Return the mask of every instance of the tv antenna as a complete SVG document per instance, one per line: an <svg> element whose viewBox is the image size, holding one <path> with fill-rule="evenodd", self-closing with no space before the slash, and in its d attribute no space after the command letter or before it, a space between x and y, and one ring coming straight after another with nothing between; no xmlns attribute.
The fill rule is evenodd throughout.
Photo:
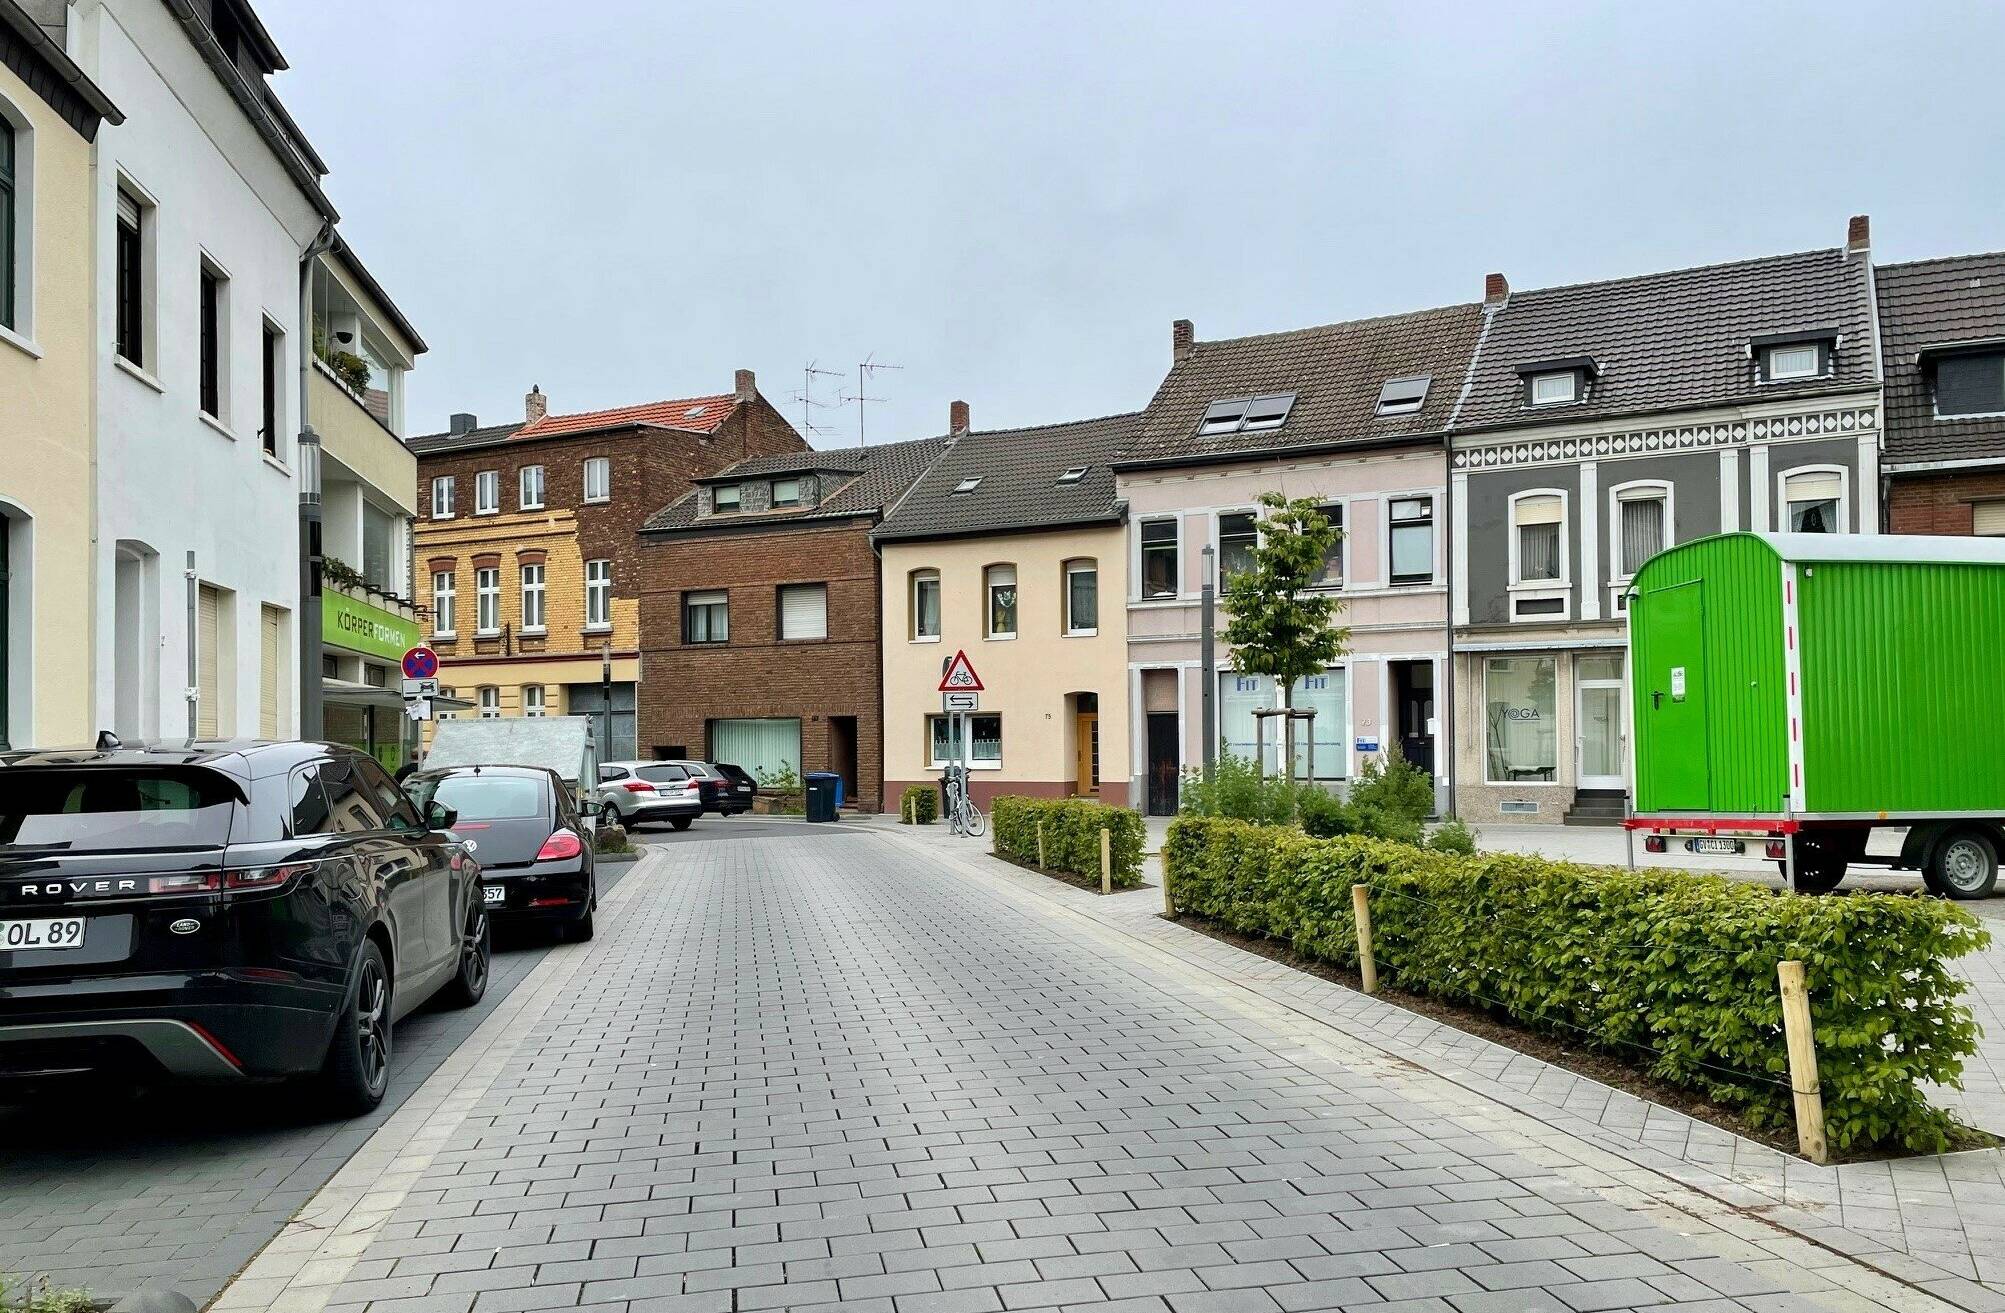
<svg viewBox="0 0 2005 1313"><path fill-rule="evenodd" d="M815 379L819 377L840 378L844 376L838 372L820 369L816 360L811 360L803 367L803 386L791 399L803 405L801 435L813 446L817 437L834 437L834 431L814 423L814 411L828 409L830 404L814 397Z"/></svg>
<svg viewBox="0 0 2005 1313"><path fill-rule="evenodd" d="M865 403L888 400L888 398L867 396L867 384L878 372L890 370L902 370L902 365L876 362L873 352L857 365L858 391L853 396L844 398L844 402L853 401L857 404L859 447L866 446Z"/></svg>

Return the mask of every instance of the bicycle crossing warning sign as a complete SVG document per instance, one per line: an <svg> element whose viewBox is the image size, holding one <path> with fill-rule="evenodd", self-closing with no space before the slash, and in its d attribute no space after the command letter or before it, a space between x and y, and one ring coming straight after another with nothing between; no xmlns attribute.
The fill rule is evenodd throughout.
<svg viewBox="0 0 2005 1313"><path fill-rule="evenodd" d="M940 692L967 691L982 691L985 687L968 658L964 650L958 650L945 666L938 688Z"/></svg>

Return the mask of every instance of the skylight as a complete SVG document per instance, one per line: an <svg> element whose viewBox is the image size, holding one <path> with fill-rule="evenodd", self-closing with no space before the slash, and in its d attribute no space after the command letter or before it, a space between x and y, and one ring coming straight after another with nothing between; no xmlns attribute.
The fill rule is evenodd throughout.
<svg viewBox="0 0 2005 1313"><path fill-rule="evenodd" d="M1079 482L1087 471L1088 467L1084 466L1070 467L1058 476L1056 482L1060 484L1074 484Z"/></svg>
<svg viewBox="0 0 2005 1313"><path fill-rule="evenodd" d="M1295 399L1295 394L1287 393L1223 399L1211 403L1199 424L1198 436L1213 436L1235 432L1268 430L1280 427L1285 422Z"/></svg>
<svg viewBox="0 0 2005 1313"><path fill-rule="evenodd" d="M695 418L700 416L705 412L706 406L700 404L688 408L684 413L684 418Z"/></svg>
<svg viewBox="0 0 2005 1313"><path fill-rule="evenodd" d="M983 476L975 475L961 480L952 490L952 495L968 494L975 490L982 480Z"/></svg>
<svg viewBox="0 0 2005 1313"><path fill-rule="evenodd" d="M1377 405L1376 413L1381 416L1414 413L1423 406L1431 381L1431 375L1387 379L1382 386Z"/></svg>

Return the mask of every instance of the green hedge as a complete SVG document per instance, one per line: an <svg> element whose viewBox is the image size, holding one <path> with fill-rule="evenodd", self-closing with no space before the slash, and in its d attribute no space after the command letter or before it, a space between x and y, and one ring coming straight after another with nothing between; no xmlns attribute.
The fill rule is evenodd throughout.
<svg viewBox="0 0 2005 1313"><path fill-rule="evenodd" d="M1351 885L1368 884L1379 979L1402 990L1481 1005L1526 1027L1622 1056L1657 1078L1698 1091L1764 1127L1793 1124L1775 966L1792 957L1806 964L1829 1140L1836 1148L1904 1147L1930 1153L1945 1149L1953 1119L1927 1102L1924 1084L1956 1085L1978 1034L1949 961L1985 946L1990 936L1967 913L1944 901L1891 894L1801 895L1717 876L1586 867L1519 855L1461 856L1355 837L1316 841L1294 829L1188 816L1173 822L1162 857L1176 907L1236 930L1286 941L1306 957L1347 964L1357 960Z"/></svg>
<svg viewBox="0 0 2005 1313"><path fill-rule="evenodd" d="M939 806L938 790L934 785L910 785L902 792L900 807L900 822L910 824L927 824L937 819Z"/></svg>
<svg viewBox="0 0 2005 1313"><path fill-rule="evenodd" d="M1104 827L1111 831L1111 882L1114 888L1139 888L1147 830L1139 812L1083 799L1040 799L1007 795L995 798L992 806L995 852L1034 865L1038 863L1038 826L1043 822L1045 869L1100 878L1099 832Z"/></svg>

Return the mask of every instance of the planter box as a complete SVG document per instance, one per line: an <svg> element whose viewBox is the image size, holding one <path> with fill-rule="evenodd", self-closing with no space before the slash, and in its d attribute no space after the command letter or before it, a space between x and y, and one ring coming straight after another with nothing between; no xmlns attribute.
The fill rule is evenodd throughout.
<svg viewBox="0 0 2005 1313"><path fill-rule="evenodd" d="M754 814L771 815L795 815L802 814L804 810L804 795L798 793L776 794L761 792L754 797L752 810Z"/></svg>

